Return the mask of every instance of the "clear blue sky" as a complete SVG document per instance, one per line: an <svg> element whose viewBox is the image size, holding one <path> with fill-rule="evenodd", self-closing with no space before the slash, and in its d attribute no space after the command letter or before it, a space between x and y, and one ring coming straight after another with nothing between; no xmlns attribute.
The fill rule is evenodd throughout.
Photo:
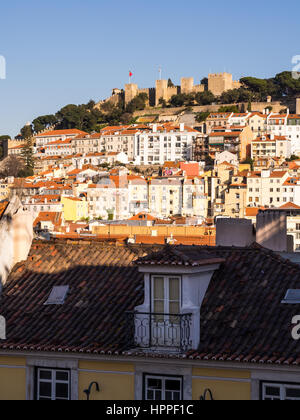
<svg viewBox="0 0 300 420"><path fill-rule="evenodd" d="M0 80L0 134L16 135L24 124L38 116L54 113L63 106L72 103L85 103L90 99L99 100L109 96L112 88L121 87L128 82L128 71L134 71L134 81L142 87L153 87L158 74L158 67L162 65L164 78L171 77L177 84L182 76L193 76L196 83L210 72L230 71L237 78L244 76L270 77L284 70L292 70L291 57L300 54L300 0L285 2L275 0L267 1L216 0L212 1L186 0L59 0L11 0L2 2L0 12L0 55L5 56L7 63L7 80Z"/></svg>

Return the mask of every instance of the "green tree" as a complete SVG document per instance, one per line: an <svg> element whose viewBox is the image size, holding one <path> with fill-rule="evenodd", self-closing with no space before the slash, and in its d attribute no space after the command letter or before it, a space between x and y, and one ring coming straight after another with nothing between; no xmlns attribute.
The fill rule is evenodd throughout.
<svg viewBox="0 0 300 420"><path fill-rule="evenodd" d="M8 135L1 135L0 138L0 142L8 140L9 140L12 138Z"/></svg>
<svg viewBox="0 0 300 420"><path fill-rule="evenodd" d="M21 130L21 134L24 139L27 139L32 137L33 133L32 125L31 124L29 125L25 125Z"/></svg>
<svg viewBox="0 0 300 420"><path fill-rule="evenodd" d="M33 175L34 165L35 167L34 153L30 138L28 138L26 142L22 148L21 155L23 161L25 166L24 170L25 168L26 173L27 173L31 174L26 176L28 176Z"/></svg>
<svg viewBox="0 0 300 420"><path fill-rule="evenodd" d="M199 92L195 95L195 99L198 104L201 105L210 105L216 101L216 97L214 96L212 92L208 91L203 91L205 92Z"/></svg>
<svg viewBox="0 0 300 420"><path fill-rule="evenodd" d="M41 116L35 119L34 119L32 123L34 132L37 133L50 127L56 124L57 124L57 118L53 115L44 115L46 116Z"/></svg>
<svg viewBox="0 0 300 420"><path fill-rule="evenodd" d="M229 112L239 113L239 108L235 105L231 105L233 106L223 106L219 108L218 112L230 113Z"/></svg>
<svg viewBox="0 0 300 420"><path fill-rule="evenodd" d="M197 113L195 117L196 121L199 123L206 121L206 120L210 114L210 112L199 112L201 113Z"/></svg>
<svg viewBox="0 0 300 420"><path fill-rule="evenodd" d="M161 97L159 100L159 106L160 104L162 108L166 108L167 107L167 103L165 99Z"/></svg>
<svg viewBox="0 0 300 420"><path fill-rule="evenodd" d="M126 108L124 112L132 114L136 111L140 110L144 110L146 107L147 102L149 98L147 94L145 93L141 93L134 98L128 103Z"/></svg>

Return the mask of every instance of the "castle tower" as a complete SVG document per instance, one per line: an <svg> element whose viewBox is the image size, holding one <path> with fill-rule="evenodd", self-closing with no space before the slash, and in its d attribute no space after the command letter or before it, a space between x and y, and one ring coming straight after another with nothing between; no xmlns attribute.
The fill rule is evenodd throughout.
<svg viewBox="0 0 300 420"><path fill-rule="evenodd" d="M162 98L167 101L168 101L167 91L168 89L168 81L166 80L157 80L156 83L156 96L155 103L157 107L159 104L159 100Z"/></svg>
<svg viewBox="0 0 300 420"><path fill-rule="evenodd" d="M125 87L125 104L127 104L138 95L138 85L136 84L126 84Z"/></svg>
<svg viewBox="0 0 300 420"><path fill-rule="evenodd" d="M232 74L226 73L220 73L218 74L209 74L208 77L208 90L212 92L215 96L220 96L224 92L230 90L234 88L234 84Z"/></svg>
<svg viewBox="0 0 300 420"><path fill-rule="evenodd" d="M186 94L192 93L194 90L194 78L190 77L192 78L181 78L181 93Z"/></svg>

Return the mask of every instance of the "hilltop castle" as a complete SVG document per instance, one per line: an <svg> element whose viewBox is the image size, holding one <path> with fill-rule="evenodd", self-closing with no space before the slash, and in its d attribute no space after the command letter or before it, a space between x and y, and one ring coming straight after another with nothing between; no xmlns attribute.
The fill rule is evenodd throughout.
<svg viewBox="0 0 300 420"><path fill-rule="evenodd" d="M156 80L155 88L150 88L140 89L137 84L131 83L125 85L125 91L118 89L114 89L111 97L104 102L109 101L113 103L117 102L120 95L124 95L125 103L127 104L138 95L141 93L147 93L149 100L149 106L159 106L161 99L167 102L172 98L172 96L181 93L187 94L194 93L203 92L207 90L211 91L215 96L220 96L222 93L232 89L236 89L241 87L241 83L238 81L234 81L232 74L226 73L221 73L217 74L208 74L208 83L204 84L194 85L194 78L181 78L181 82L180 86L170 86L167 80ZM100 105L104 103L103 102L98 104Z"/></svg>

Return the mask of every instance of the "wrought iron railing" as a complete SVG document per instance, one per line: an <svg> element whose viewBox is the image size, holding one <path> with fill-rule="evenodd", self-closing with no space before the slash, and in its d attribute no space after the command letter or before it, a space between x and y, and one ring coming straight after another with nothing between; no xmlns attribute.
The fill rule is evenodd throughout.
<svg viewBox="0 0 300 420"><path fill-rule="evenodd" d="M171 314L155 313L127 312L128 338L130 347L139 347L143 349L161 350L166 349L170 351L176 351L185 352L192 348L191 330L192 320L192 314Z"/></svg>

